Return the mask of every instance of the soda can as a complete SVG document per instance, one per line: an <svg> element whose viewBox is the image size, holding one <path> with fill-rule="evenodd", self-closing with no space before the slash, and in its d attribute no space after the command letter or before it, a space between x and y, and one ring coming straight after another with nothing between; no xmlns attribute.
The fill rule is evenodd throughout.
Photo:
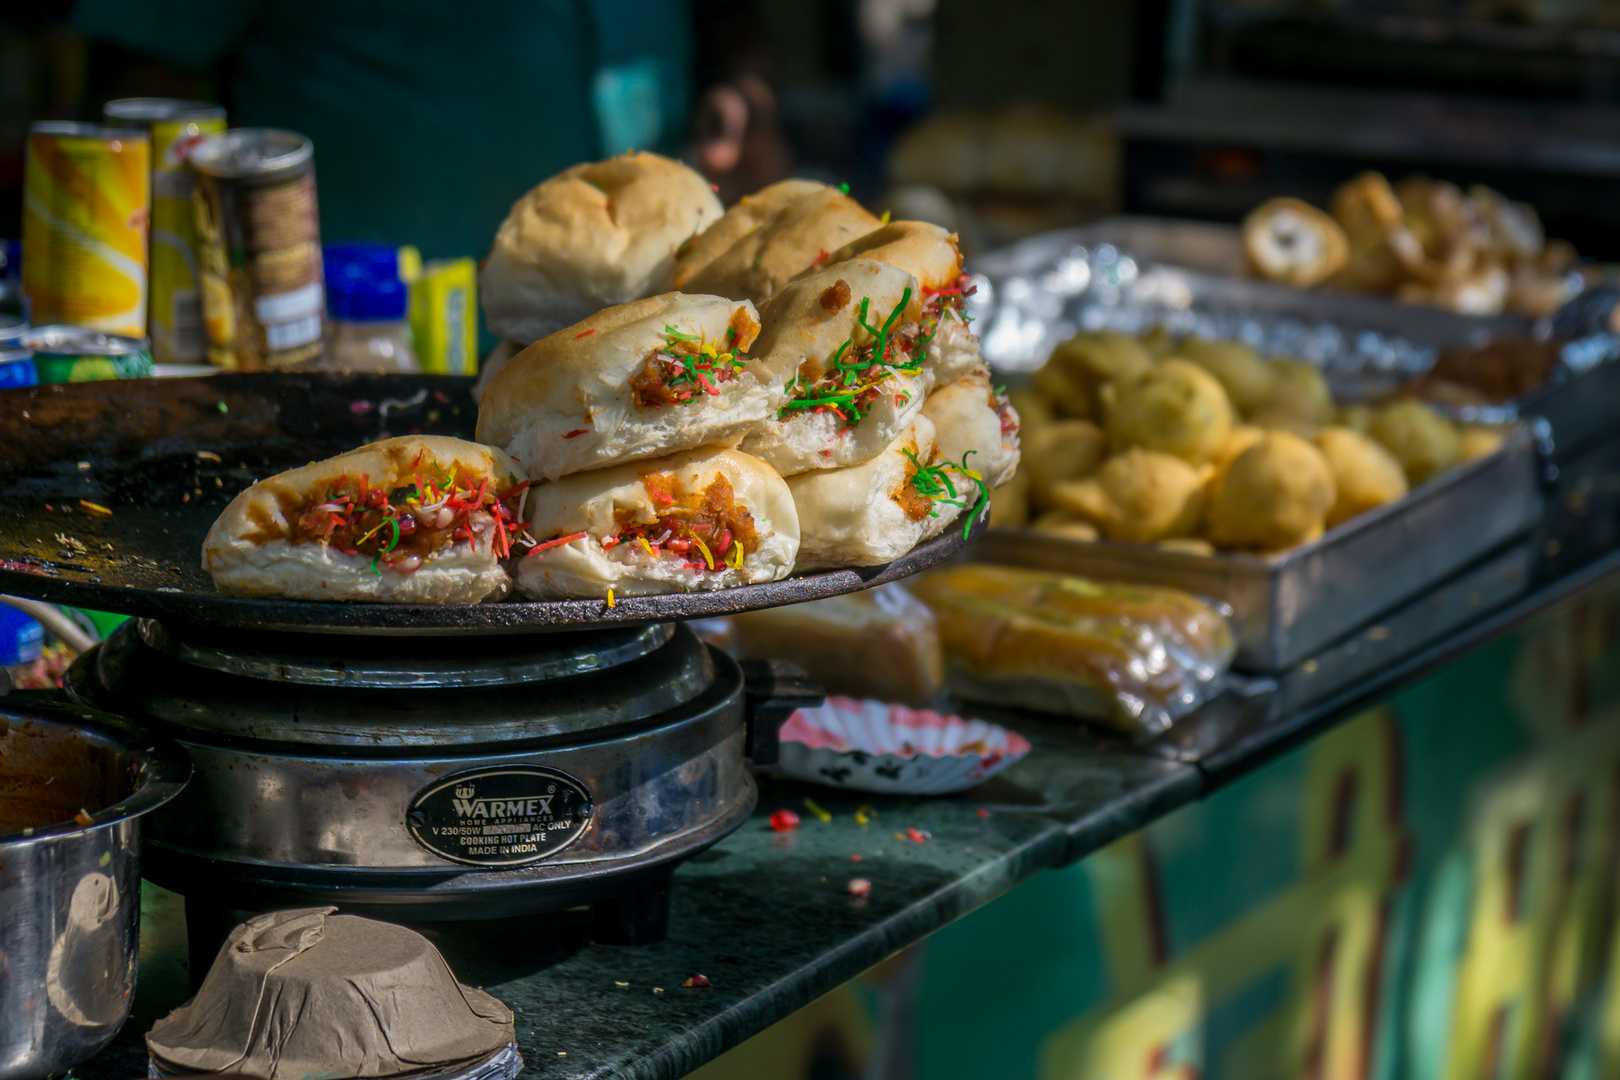
<svg viewBox="0 0 1620 1080"><path fill-rule="evenodd" d="M477 372L477 299L476 263L471 257L428 261L411 285L410 322L414 343L423 372L432 374L471 375Z"/></svg>
<svg viewBox="0 0 1620 1080"><path fill-rule="evenodd" d="M194 209L192 203L193 174L188 161L191 150L206 137L226 130L226 113L222 106L206 102L159 98L126 98L106 102L102 113L108 126L148 131L151 139L152 172L151 181L150 276L147 324L155 363L201 363L206 357L207 345L202 319Z"/></svg>
<svg viewBox="0 0 1620 1080"><path fill-rule="evenodd" d="M152 364L149 339L107 334L81 327L59 325L35 328L24 334L20 341L31 353L39 383L81 382L152 376Z"/></svg>
<svg viewBox="0 0 1620 1080"><path fill-rule="evenodd" d="M21 341L29 328L27 322L18 316L0 314L0 390L37 385L38 379L31 352Z"/></svg>
<svg viewBox="0 0 1620 1080"><path fill-rule="evenodd" d="M190 160L197 177L193 195L200 260L203 313L210 363L223 368L246 371L299 369L314 366L322 356L325 299L311 140L292 132L270 129L242 128L209 137L193 149Z"/></svg>
<svg viewBox="0 0 1620 1080"><path fill-rule="evenodd" d="M28 137L24 183L22 288L25 314L33 324L62 323L88 327L108 333L142 337L146 327L148 221L150 206L150 139L144 132L103 128L95 125L63 122L35 122Z"/></svg>

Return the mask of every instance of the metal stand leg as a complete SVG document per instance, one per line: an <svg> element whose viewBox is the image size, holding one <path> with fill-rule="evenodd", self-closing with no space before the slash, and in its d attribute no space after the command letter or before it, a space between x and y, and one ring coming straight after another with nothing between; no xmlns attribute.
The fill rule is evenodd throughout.
<svg viewBox="0 0 1620 1080"><path fill-rule="evenodd" d="M593 924L592 937L597 943L619 945L641 945L658 943L667 936L669 921L671 880L665 875L650 880L610 899L596 903L592 908Z"/></svg>

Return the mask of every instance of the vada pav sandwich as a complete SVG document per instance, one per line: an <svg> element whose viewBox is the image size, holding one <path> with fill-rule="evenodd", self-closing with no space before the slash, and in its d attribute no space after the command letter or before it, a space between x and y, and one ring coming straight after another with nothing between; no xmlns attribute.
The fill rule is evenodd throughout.
<svg viewBox="0 0 1620 1080"><path fill-rule="evenodd" d="M893 561L923 541L938 535L965 510L987 500L988 488L981 479L942 459L933 423L920 413L882 453L857 466L801 473L786 480L798 510L802 533L797 568L802 571L845 566L879 565Z"/></svg>
<svg viewBox="0 0 1620 1080"><path fill-rule="evenodd" d="M699 270L684 279L679 287L685 292L715 294L761 305L782 290L789 280L804 271L831 262L830 254L845 244L880 227L880 221L836 188L824 187L798 199L785 198L785 204L771 216L741 236ZM735 226L735 221L725 227L727 235ZM694 248L704 239L701 235L694 242Z"/></svg>
<svg viewBox="0 0 1620 1080"><path fill-rule="evenodd" d="M533 344L511 360L491 382L479 402L478 440L503 447L522 462L529 478L552 480L572 473L733 440L771 415L784 396L783 379L744 359L761 328L753 305L717 297L669 293L606 309Z"/></svg>
<svg viewBox="0 0 1620 1080"><path fill-rule="evenodd" d="M671 287L685 292L688 282L739 241L768 222L789 205L830 189L822 182L799 179L786 179L770 185L742 198L711 225L681 245L676 253Z"/></svg>
<svg viewBox="0 0 1620 1080"><path fill-rule="evenodd" d="M601 309L659 293L671 287L677 248L721 217L722 206L706 179L681 163L652 153L637 152L572 167L541 183L516 202L502 224L479 273L480 297L490 328L521 348Z"/></svg>
<svg viewBox="0 0 1620 1080"><path fill-rule="evenodd" d="M978 472L991 488L1000 487L1011 478L1020 461L1020 424L1018 415L1006 396L992 387L988 370L980 367L962 378L935 391L925 402L922 412L934 425L942 460L962 463Z"/></svg>
<svg viewBox="0 0 1620 1080"><path fill-rule="evenodd" d="M793 571L800 544L800 517L785 481L765 463L736 450L709 447L658 459L572 475L534 489L527 504L530 533L538 543L515 565L518 589L536 599L598 598L613 603L616 597L718 589L779 580Z"/></svg>
<svg viewBox="0 0 1620 1080"><path fill-rule="evenodd" d="M824 261L828 267L856 259L871 259L905 271L917 280L921 305L919 338L926 341L922 360L938 385L954 382L982 364L978 339L971 333L964 309L966 297L973 292L971 278L962 271L962 257L954 235L937 225L912 221L896 221L885 225L832 252Z"/></svg>
<svg viewBox="0 0 1620 1080"><path fill-rule="evenodd" d="M860 464L883 452L918 414L934 382L923 364L926 347L918 283L909 273L873 260L857 259L799 278L761 308L762 330L753 355L768 379L785 383L786 395L771 418L751 431L741 448L769 462L783 475Z"/></svg>
<svg viewBox="0 0 1620 1080"><path fill-rule="evenodd" d="M410 436L390 439L261 480L235 498L211 527L202 549L203 564L221 592L238 596L428 604L466 604L505 594L512 583L502 564L522 537L523 512L529 486L517 461L503 451L450 437Z"/></svg>

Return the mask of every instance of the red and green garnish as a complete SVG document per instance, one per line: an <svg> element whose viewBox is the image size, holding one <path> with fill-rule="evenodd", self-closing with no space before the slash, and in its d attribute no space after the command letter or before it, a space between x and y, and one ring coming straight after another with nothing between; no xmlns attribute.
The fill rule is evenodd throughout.
<svg viewBox="0 0 1620 1080"><path fill-rule="evenodd" d="M725 334L725 344L705 343L701 335L684 333L671 324L665 326L666 342L647 356L641 369L630 380L633 403L639 410L690 401L702 394L720 396L722 385L736 379L746 368L741 356L753 342L760 327L740 308Z"/></svg>
<svg viewBox="0 0 1620 1080"><path fill-rule="evenodd" d="M419 568L425 559L458 543L468 543L476 550L486 543L497 558L510 556L514 541L522 541L521 501L530 484L508 475L506 487L495 490L488 476L475 476L456 466L448 474L438 462L418 454L402 484L372 487L370 474L344 475L329 485L322 500L296 516L293 540L318 541L348 555L371 555L373 573L381 574L383 567L408 574Z"/></svg>
<svg viewBox="0 0 1620 1080"><path fill-rule="evenodd" d="M880 325L871 321L871 297L862 297L856 323L868 340L857 346L853 335L840 344L819 373L802 370L788 385L789 400L778 410L778 419L786 419L801 412L837 414L849 427L863 420L888 390L883 384L896 374L913 375L919 373L926 342L918 347L918 323L898 324L912 298L912 289L904 289L899 301Z"/></svg>
<svg viewBox="0 0 1620 1080"><path fill-rule="evenodd" d="M924 464L915 451L901 450L902 454L908 459L907 480L894 498L914 521L940 514L936 504L941 502L962 509L968 509L970 505L975 509L990 497L990 490L981 473L968 466L967 461L976 451L966 450L960 463L934 460ZM963 530L964 541L968 538L975 514L970 512ZM952 471L965 481L961 493L951 476Z"/></svg>
<svg viewBox="0 0 1620 1080"><path fill-rule="evenodd" d="M758 528L750 512L738 502L728 478L721 472L702 492L681 493L676 476L650 472L642 478L655 509L653 520L637 520L637 511L625 508L615 511L617 531L598 540L603 553L625 544L639 549L651 558L672 557L694 571L709 572L740 567L748 551L754 550L759 541ZM542 542L528 553L532 555L590 536L588 532L578 532Z"/></svg>

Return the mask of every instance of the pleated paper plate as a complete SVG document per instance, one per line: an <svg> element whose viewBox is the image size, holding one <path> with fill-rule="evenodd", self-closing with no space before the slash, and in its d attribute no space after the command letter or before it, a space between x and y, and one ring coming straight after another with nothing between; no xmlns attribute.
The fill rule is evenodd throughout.
<svg viewBox="0 0 1620 1080"><path fill-rule="evenodd" d="M1031 744L1016 732L985 722L874 701L830 696L821 708L797 710L781 727L778 771L794 778L845 789L885 794L942 795L968 790L1028 755Z"/></svg>

